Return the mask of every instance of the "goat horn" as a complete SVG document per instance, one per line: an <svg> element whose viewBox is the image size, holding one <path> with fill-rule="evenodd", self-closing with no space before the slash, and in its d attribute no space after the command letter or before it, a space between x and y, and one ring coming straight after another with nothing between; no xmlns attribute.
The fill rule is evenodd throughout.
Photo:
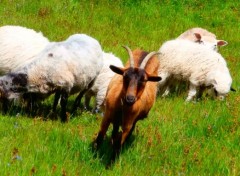
<svg viewBox="0 0 240 176"><path fill-rule="evenodd" d="M153 56L157 54L161 54L158 52L152 51L154 52L149 53L143 60L139 68L144 69L149 59Z"/></svg>
<svg viewBox="0 0 240 176"><path fill-rule="evenodd" d="M130 63L130 67L134 67L134 63L133 54L131 50L128 46L123 46L128 52L130 58L129 59Z"/></svg>

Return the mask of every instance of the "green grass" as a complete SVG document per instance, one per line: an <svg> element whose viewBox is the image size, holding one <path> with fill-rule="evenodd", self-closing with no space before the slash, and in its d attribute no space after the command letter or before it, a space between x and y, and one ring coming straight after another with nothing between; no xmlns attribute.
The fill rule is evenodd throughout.
<svg viewBox="0 0 240 176"><path fill-rule="evenodd" d="M203 1L188 0L182 1L169 0L159 1L115 0L90 1L66 0L62 1L54 0L50 1L44 0L40 1L20 0L0 0L0 25L21 25L40 31L51 40L56 41L64 40L73 33L85 33L99 40L104 50L113 53L121 58L125 62L127 58L127 53L120 45L128 45L131 49L140 48L150 51L159 49L160 45L165 41L176 37L189 28L199 26L205 28L214 33L221 39L228 41L228 45L220 49L228 64L233 80L233 88L238 89L236 93L231 92L225 101L216 101L206 97L201 101L194 103L185 103L186 93L174 94L166 98L158 97L156 102L149 114L148 118L138 123L131 139L124 148L119 158L111 169L106 170L105 165L111 151L108 137L105 141L97 157L91 150L91 143L99 128L101 117L85 112L76 114L68 123L63 124L59 121L43 120L42 116L31 118L16 110L9 115L0 117L0 175L44 175L163 175L240 175L240 117L240 92L240 80L239 76L240 70L240 10L240 3L232 0L228 1L219 0ZM45 102L46 106L52 104L52 97Z"/></svg>

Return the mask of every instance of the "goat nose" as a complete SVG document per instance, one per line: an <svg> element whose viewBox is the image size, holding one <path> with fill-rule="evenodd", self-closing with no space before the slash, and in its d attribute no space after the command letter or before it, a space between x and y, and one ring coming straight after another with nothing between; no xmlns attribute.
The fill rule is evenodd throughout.
<svg viewBox="0 0 240 176"><path fill-rule="evenodd" d="M126 99L127 103L133 104L135 101L135 96L129 95L125 97L127 98Z"/></svg>

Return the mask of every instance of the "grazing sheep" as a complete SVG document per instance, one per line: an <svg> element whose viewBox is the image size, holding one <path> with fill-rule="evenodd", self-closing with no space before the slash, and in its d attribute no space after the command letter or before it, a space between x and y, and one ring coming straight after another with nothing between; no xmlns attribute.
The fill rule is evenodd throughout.
<svg viewBox="0 0 240 176"><path fill-rule="evenodd" d="M41 52L45 46L49 44L49 40L45 37L43 36L41 32L37 32L31 29L19 26L15 26L7 25L8 26L4 26L0 27L0 75L3 75L16 70L31 62L39 52ZM4 94L0 95L1 102L3 105L3 112L6 113L8 109L9 101ZM10 99L15 98L12 98L17 96L11 96Z"/></svg>
<svg viewBox="0 0 240 176"><path fill-rule="evenodd" d="M96 97L95 102L94 108L93 108L92 112L97 113L100 109L102 105L103 107L103 102L106 95L107 88L112 78L115 74L109 67L111 65L117 66L119 67L123 67L122 61L117 57L110 53L103 53L103 66L92 87L86 92L85 97L85 105L86 109L89 109L89 103L92 96L94 96Z"/></svg>
<svg viewBox="0 0 240 176"><path fill-rule="evenodd" d="M216 39L216 35L210 32L205 29L201 28L193 28L186 31L179 36L178 37L177 39L183 39L188 40L205 45L212 49L217 51L218 47L220 46L224 46L228 44L226 41L222 40L218 40Z"/></svg>
<svg viewBox="0 0 240 176"><path fill-rule="evenodd" d="M110 83L108 88L107 93L105 100L105 110L103 119L97 137L93 143L93 148L98 149L101 144L111 122L113 125L112 137L113 145L113 153L111 162L113 162L118 155L127 137L129 137L133 131L138 120L141 120L147 117L148 114L155 101L157 88L157 81L161 81L161 77L157 76L159 64L158 58L154 55L159 54L155 52L148 53L141 50L136 50L132 52L127 46L126 48L130 56L129 63L126 64L125 68L122 68L111 65L110 68L113 72L117 73L112 79ZM119 132L120 125L122 129L122 132Z"/></svg>
<svg viewBox="0 0 240 176"><path fill-rule="evenodd" d="M227 45L227 42L223 40L218 40L216 39L216 35L210 32L205 29L201 28L194 28L190 29L181 34L177 39L182 39L187 40L200 44L202 44L216 51L218 50L218 47ZM158 92L164 97L167 96L172 89L177 86L180 87L178 81L173 79L168 79L168 83L164 85L166 86L160 88ZM162 91L165 90L165 92ZM189 52L191 52L190 50ZM186 85L188 85L187 83Z"/></svg>
<svg viewBox="0 0 240 176"><path fill-rule="evenodd" d="M160 47L159 51L161 54L159 55L160 63L159 74L162 78L162 80L159 84L160 88L167 85L170 79L189 82L189 91L188 96L186 100L189 101L193 99L196 96L198 89L202 88L211 87L213 88L218 96L224 97L229 92L231 87L232 81L226 62L222 56L218 53L210 49L206 46L192 43L191 41L185 40L177 39L166 42ZM199 93L201 94L201 89Z"/></svg>
<svg viewBox="0 0 240 176"><path fill-rule="evenodd" d="M14 74L19 75L26 75L27 79L27 85L22 87L27 89L28 93L39 93L45 95L49 95L56 92L54 104L53 109L55 112L57 103L59 98L61 98L61 119L64 123L67 119L66 110L67 101L69 95L74 94L80 92L80 93L76 100L74 106L74 110L81 100L82 92L86 92L90 87L93 83L96 77L99 73L101 69L103 64L102 57L102 50L100 45L98 41L84 34L76 34L69 37L66 41L60 42L53 42L46 46L46 47L42 52L38 54L32 62L22 68L18 69ZM19 87L17 79L14 84L9 88L8 87L7 92L11 90L15 90L16 87ZM0 85L6 89L7 82ZM16 79L16 76L12 76L14 77L8 81L13 82L12 80ZM19 92L18 90L15 92Z"/></svg>

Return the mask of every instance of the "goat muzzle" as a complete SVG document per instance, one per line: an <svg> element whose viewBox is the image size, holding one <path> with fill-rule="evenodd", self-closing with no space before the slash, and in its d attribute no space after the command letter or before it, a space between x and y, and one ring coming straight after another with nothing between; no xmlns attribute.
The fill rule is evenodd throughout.
<svg viewBox="0 0 240 176"><path fill-rule="evenodd" d="M126 103L129 105L133 105L135 103L136 99L136 97L131 95L127 95L126 98Z"/></svg>

